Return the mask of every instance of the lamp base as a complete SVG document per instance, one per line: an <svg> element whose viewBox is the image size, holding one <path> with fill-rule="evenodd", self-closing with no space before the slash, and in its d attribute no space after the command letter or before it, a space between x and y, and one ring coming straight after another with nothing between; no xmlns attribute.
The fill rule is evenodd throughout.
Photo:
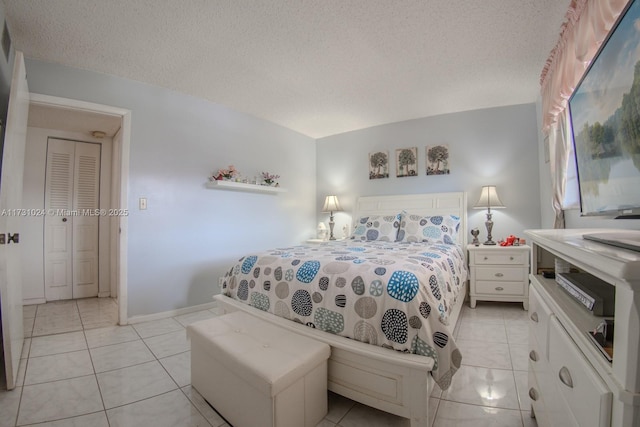
<svg viewBox="0 0 640 427"><path fill-rule="evenodd" d="M492 215L490 211L490 209L487 214L487 221L486 219L485 224L487 231L487 239L484 243L484 245L497 245L495 244L497 243L492 240L492 230L493 226Z"/></svg>
<svg viewBox="0 0 640 427"><path fill-rule="evenodd" d="M333 212L331 212L329 224L330 230L330 234L329 241L336 240L333 233L335 224L334 219Z"/></svg>

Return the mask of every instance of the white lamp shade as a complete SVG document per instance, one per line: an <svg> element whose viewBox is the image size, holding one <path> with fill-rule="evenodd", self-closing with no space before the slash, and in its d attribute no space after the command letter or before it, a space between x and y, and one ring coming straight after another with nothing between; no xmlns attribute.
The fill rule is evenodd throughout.
<svg viewBox="0 0 640 427"><path fill-rule="evenodd" d="M492 208L496 209L501 208L505 208L498 196L496 189L496 186L490 185L488 186L483 186L478 202L474 205L474 209L479 209Z"/></svg>
<svg viewBox="0 0 640 427"><path fill-rule="evenodd" d="M342 209L339 203L337 196L333 195L329 195L331 196L326 196L322 212L333 212L342 211Z"/></svg>

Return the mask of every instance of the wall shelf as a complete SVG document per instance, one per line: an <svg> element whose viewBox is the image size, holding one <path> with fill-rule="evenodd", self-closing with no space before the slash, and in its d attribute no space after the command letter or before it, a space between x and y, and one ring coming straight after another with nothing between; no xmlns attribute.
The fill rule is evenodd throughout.
<svg viewBox="0 0 640 427"><path fill-rule="evenodd" d="M277 187L262 185L245 183L230 181L217 180L213 181L206 182L206 188L213 189L217 189L233 191L242 191L249 192L268 193L273 194L286 192L287 190L280 187Z"/></svg>

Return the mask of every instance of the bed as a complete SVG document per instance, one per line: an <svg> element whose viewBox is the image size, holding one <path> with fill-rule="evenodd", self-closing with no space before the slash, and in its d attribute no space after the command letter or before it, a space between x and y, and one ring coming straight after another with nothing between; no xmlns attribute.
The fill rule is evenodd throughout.
<svg viewBox="0 0 640 427"><path fill-rule="evenodd" d="M452 337L466 292L467 271L464 250L466 242L466 194L457 192L415 195L362 197L358 199L354 215L354 239L343 241L279 248L242 257L221 280L222 293L215 296L223 312L242 310L287 329L328 343L333 348L329 364L329 389L353 400L410 419L413 427L429 425L428 397L436 382L445 390L460 364L461 356Z"/></svg>

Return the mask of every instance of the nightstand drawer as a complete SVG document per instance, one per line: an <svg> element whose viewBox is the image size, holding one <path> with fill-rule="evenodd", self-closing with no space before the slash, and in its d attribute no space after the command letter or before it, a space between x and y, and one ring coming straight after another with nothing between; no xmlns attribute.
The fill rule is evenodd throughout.
<svg viewBox="0 0 640 427"><path fill-rule="evenodd" d="M480 280L476 282L476 291L478 294L505 295L524 295L524 284L522 281L518 282L500 282L498 283L494 281L480 281Z"/></svg>
<svg viewBox="0 0 640 427"><path fill-rule="evenodd" d="M504 253L502 250L484 251L475 251L473 254L475 264L502 265L528 265L529 251L511 251L508 249L504 249Z"/></svg>
<svg viewBox="0 0 640 427"><path fill-rule="evenodd" d="M517 268L498 266L493 267L477 267L475 273L476 280L499 281L524 281L527 274L523 268Z"/></svg>

